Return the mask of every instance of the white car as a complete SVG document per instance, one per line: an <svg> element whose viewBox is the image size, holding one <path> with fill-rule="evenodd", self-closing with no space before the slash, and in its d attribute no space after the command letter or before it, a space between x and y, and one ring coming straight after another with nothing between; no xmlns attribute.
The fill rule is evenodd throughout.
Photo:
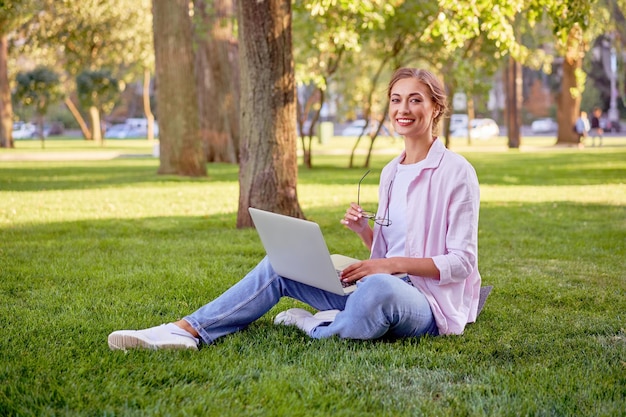
<svg viewBox="0 0 626 417"><path fill-rule="evenodd" d="M545 133L556 132L558 129L558 125L554 119L550 118L541 118L543 119L538 119L532 122L531 127L531 131L536 134L541 133Z"/></svg>
<svg viewBox="0 0 626 417"><path fill-rule="evenodd" d="M341 131L341 136L352 136L357 137L362 134L364 135L373 134L378 126L378 121L371 121L368 126L366 132L362 132L366 124L366 120L362 119L357 119L352 122L346 127ZM384 135L389 135L389 132L385 126L383 125L379 133L379 134Z"/></svg>
<svg viewBox="0 0 626 417"><path fill-rule="evenodd" d="M463 128L467 128L468 124L468 118L467 114L461 114L455 113L457 114L452 114L450 118L450 125L449 129L451 133L458 129Z"/></svg>
<svg viewBox="0 0 626 417"><path fill-rule="evenodd" d="M112 126L105 131L104 137L108 139L128 139L147 138L147 125L133 123L127 122L120 124L116 124ZM154 138L158 138L159 132L158 124L155 121L154 126Z"/></svg>
<svg viewBox="0 0 626 417"><path fill-rule="evenodd" d="M485 140L500 136L500 130L497 124L493 119L485 118L478 118L476 119L472 119L470 123L471 127L470 134L470 139L481 139ZM468 135L466 127L460 127L451 132L451 137L463 137L467 138Z"/></svg>
<svg viewBox="0 0 626 417"><path fill-rule="evenodd" d="M13 122L13 126L12 135L13 139L30 139L36 137L37 129L34 124L21 121Z"/></svg>

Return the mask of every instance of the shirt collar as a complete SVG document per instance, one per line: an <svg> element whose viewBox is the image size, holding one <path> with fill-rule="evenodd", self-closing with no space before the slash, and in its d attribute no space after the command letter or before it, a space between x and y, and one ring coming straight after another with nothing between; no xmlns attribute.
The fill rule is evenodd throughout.
<svg viewBox="0 0 626 417"><path fill-rule="evenodd" d="M437 168L440 164L444 154L447 150L442 142L439 138L436 138L431 146L422 166L422 169L432 169ZM396 164L399 164L404 158L406 154L406 150L403 150L399 157L396 158Z"/></svg>

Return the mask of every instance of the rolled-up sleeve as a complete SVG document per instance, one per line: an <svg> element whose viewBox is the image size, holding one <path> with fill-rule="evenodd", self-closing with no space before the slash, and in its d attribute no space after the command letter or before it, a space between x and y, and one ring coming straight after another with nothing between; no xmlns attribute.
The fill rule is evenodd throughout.
<svg viewBox="0 0 626 417"><path fill-rule="evenodd" d="M470 171L465 175L466 179L459 183L451 193L447 211L446 236L445 240L446 254L433 256L433 260L440 272L440 285L464 281L473 271L477 264L478 238L479 190L475 175Z"/></svg>

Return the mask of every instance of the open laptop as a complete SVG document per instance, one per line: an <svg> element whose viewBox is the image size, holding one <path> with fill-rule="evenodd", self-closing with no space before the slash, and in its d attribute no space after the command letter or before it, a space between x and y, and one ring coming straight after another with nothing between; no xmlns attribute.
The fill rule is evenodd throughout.
<svg viewBox="0 0 626 417"><path fill-rule="evenodd" d="M313 222L270 212L254 208L249 208L250 214L273 269L281 276L340 295L347 295L356 289L354 282L347 286L339 280L338 272L351 264L360 260L336 254L330 254L319 225Z"/></svg>

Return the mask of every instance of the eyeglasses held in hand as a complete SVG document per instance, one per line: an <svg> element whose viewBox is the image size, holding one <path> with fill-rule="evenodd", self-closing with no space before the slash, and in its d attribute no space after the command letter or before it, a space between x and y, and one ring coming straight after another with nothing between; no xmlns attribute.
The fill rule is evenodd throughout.
<svg viewBox="0 0 626 417"><path fill-rule="evenodd" d="M385 218L376 217L375 213L364 211L362 211L362 216L373 221L381 226L388 226L392 223L389 217L389 200L387 206L385 210ZM361 206L360 203L360 192L361 184L364 179L369 173L372 170L367 170L359 181L358 186L357 205Z"/></svg>

